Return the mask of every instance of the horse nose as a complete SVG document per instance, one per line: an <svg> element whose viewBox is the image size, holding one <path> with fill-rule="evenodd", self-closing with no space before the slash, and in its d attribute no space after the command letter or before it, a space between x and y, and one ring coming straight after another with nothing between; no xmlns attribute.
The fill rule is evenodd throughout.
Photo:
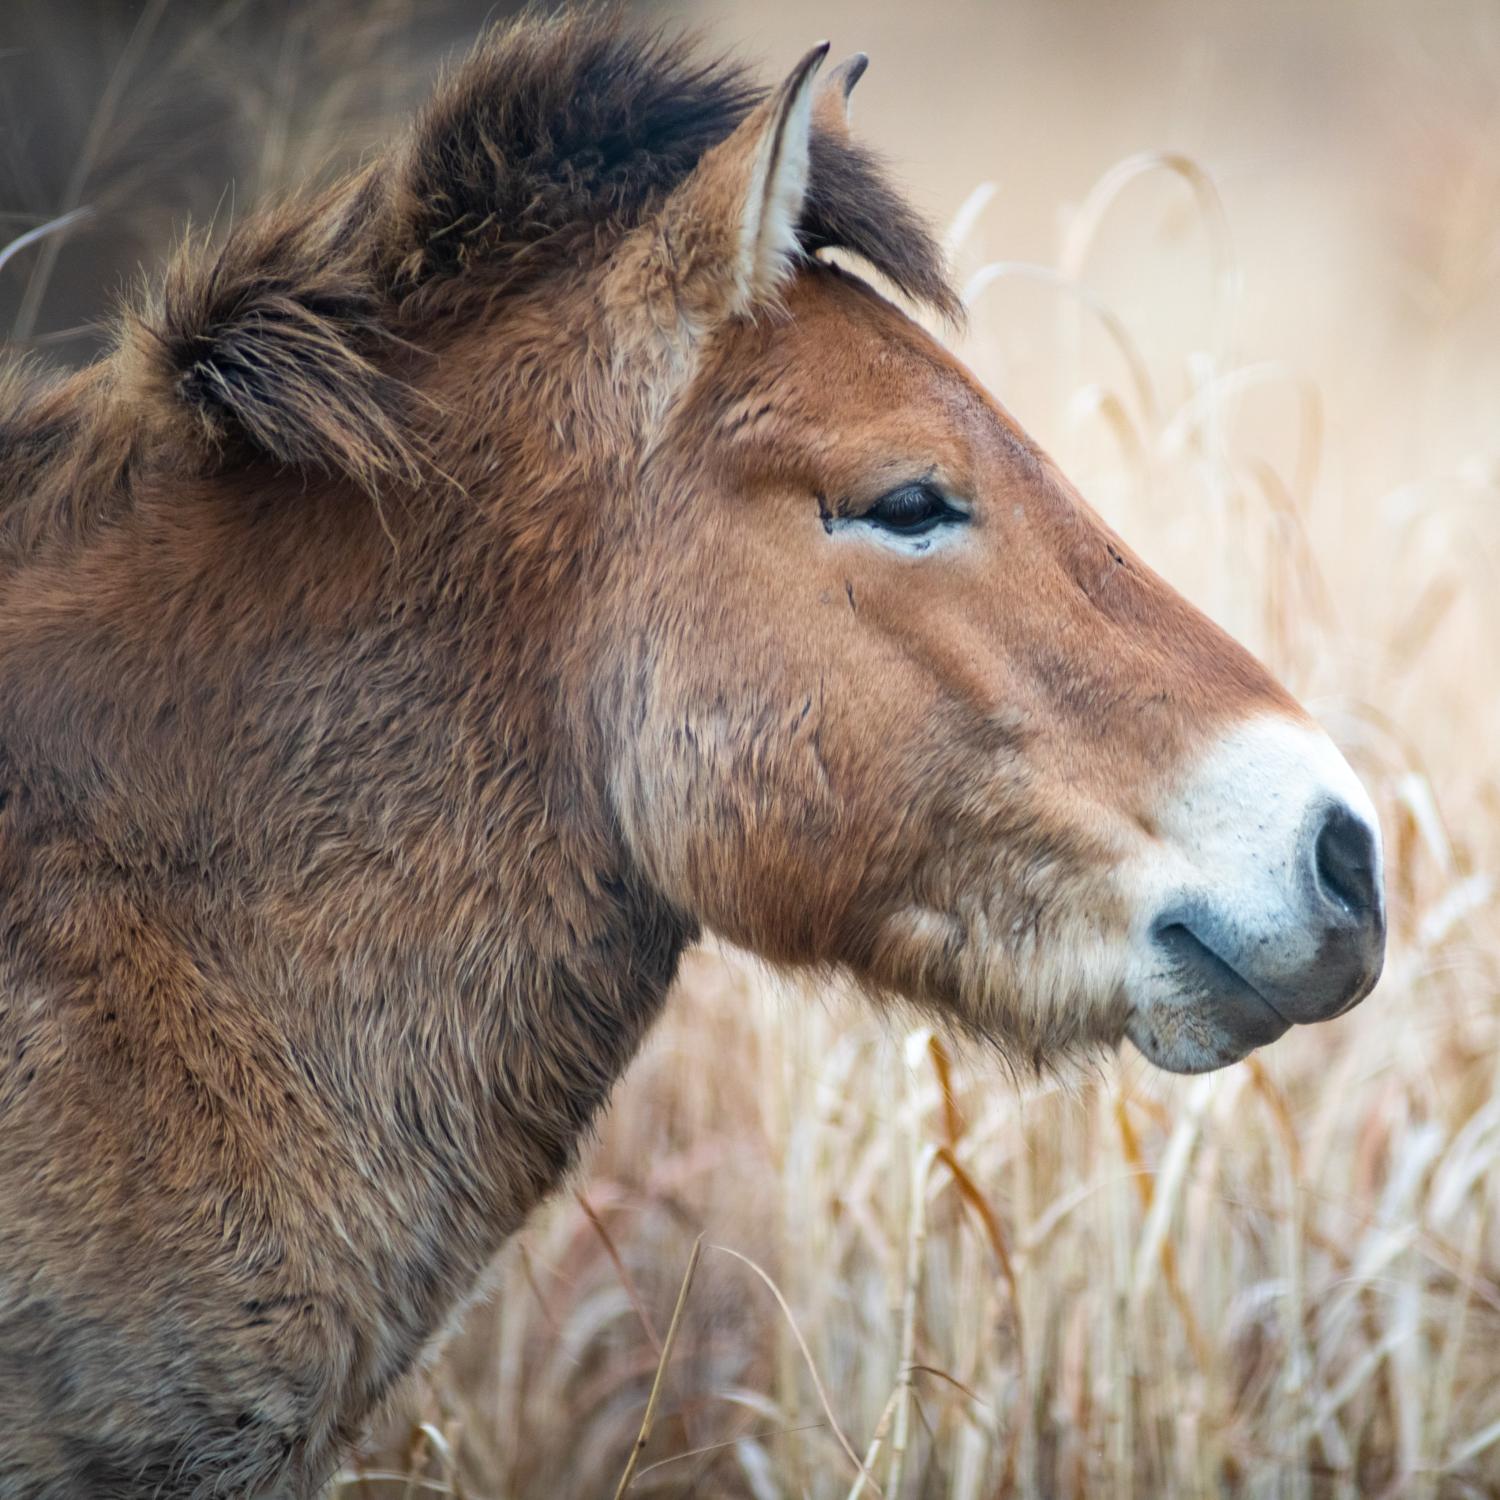
<svg viewBox="0 0 1500 1500"><path fill-rule="evenodd" d="M1317 890L1329 910L1332 922L1367 926L1383 926L1382 902L1379 878L1379 860L1374 834L1365 819L1338 803L1328 808L1316 833L1313 850L1314 874Z"/></svg>
<svg viewBox="0 0 1500 1500"><path fill-rule="evenodd" d="M1191 993L1237 999L1247 1026L1260 1019L1270 1031L1330 1019L1352 1008L1371 991L1382 970L1385 940L1385 917L1378 835L1368 817L1343 802L1331 802L1312 811L1295 837L1300 850L1282 865L1282 896L1271 912L1248 916L1231 885L1213 894L1175 902L1153 924L1152 935L1159 953L1168 961Z"/></svg>
<svg viewBox="0 0 1500 1500"><path fill-rule="evenodd" d="M1270 986L1282 999L1276 1006L1289 1021L1306 1022L1332 1018L1353 1007L1371 991L1382 969L1385 943L1385 918L1380 854L1375 831L1366 818L1342 803L1331 804L1314 825L1306 906L1310 931L1315 940L1311 960L1300 975L1289 976Z"/></svg>

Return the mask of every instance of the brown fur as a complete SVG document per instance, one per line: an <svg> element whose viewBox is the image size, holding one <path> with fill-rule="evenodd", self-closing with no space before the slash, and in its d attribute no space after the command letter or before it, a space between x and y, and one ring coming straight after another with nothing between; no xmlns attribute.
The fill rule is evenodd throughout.
<svg viewBox="0 0 1500 1500"><path fill-rule="evenodd" d="M662 1003L680 954L705 922L779 963L841 965L1031 1059L1118 1036L1118 1017L1029 969L1079 911L1111 921L1107 865L1163 772L1216 724L1260 705L1291 710L1263 672L1125 552L949 355L859 282L805 258L829 244L858 252L905 292L953 312L933 242L821 106L789 286L754 293L750 316L710 316L735 218L720 214L750 173L758 129L793 98L593 17L501 31L447 82L403 145L331 194L251 220L219 247L188 246L102 365L53 384L15 377L0 402L0 1444L3 1500L309 1494L532 1206L555 1185ZM824 525L913 469L941 471L986 509L972 556L924 568L827 546ZM1002 924L1028 937L999 958L984 943Z"/></svg>

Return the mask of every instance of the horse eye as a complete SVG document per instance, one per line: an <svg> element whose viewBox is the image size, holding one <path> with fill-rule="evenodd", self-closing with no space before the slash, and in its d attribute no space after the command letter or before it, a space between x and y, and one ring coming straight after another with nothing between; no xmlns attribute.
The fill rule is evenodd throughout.
<svg viewBox="0 0 1500 1500"><path fill-rule="evenodd" d="M926 484L918 484L904 487L882 498L863 515L862 519L872 522L889 531L905 536L920 535L948 522L962 520L963 513L950 504L941 494Z"/></svg>

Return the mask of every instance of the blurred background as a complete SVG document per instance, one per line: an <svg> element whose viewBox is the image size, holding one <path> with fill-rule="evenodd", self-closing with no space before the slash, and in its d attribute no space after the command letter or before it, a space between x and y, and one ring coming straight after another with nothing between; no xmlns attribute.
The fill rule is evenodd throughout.
<svg viewBox="0 0 1500 1500"><path fill-rule="evenodd" d="M450 1494L511 1500L614 1494L660 1364L657 1416L630 1493L730 1497L1257 1496L1500 1495L1500 498L1500 10L1489 0L1133 0L682 0L626 6L643 24L694 25L776 78L817 38L872 55L854 121L949 238L972 316L958 349L1145 557L1268 661L1332 732L1377 797L1388 846L1392 939L1385 980L1356 1013L1197 1081L1158 1076L1133 1054L1054 1081L1010 1077L899 1016L783 981L714 943L691 956L667 1015L618 1093L575 1183L501 1254L492 1285L334 1489L347 1496ZM110 311L188 224L225 226L288 184L345 166L395 129L443 60L511 7L445 0L4 0L0 5L0 333L41 360L76 365L107 347ZM665 1362L665 1334L699 1234L704 1243Z"/></svg>

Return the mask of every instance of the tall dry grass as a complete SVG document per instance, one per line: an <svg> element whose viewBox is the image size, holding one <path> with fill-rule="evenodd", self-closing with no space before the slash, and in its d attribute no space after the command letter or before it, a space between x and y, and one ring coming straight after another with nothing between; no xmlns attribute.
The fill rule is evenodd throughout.
<svg viewBox="0 0 1500 1500"><path fill-rule="evenodd" d="M346 1498L449 1494L512 1500L629 1494L770 1497L1482 1496L1500 1494L1500 781L1500 443L1493 437L1500 302L1500 150L1482 89L1417 60L1407 109L1464 98L1404 168L1407 194L1374 242L1337 242L1323 262L1267 252L1282 237L1305 245L1327 221L1314 197L1340 185L1292 162L1274 222L1220 204L1218 177L1185 155L1132 155L1101 174L1067 175L1078 153L1029 140L1037 171L1019 190L1058 231L1035 262L1000 261L1017 183L948 202L973 319L961 351L1146 556L1262 655L1330 728L1377 797L1388 846L1392 940L1385 980L1359 1011L1202 1080L1168 1080L1131 1055L1063 1080L1022 1080L842 994L807 991L711 944L690 957L669 1011L624 1084L577 1180L502 1252L491 1285L333 1494ZM307 141L336 137L346 102L297 80L297 41L329 37L300 23L244 111L264 132L261 181L292 172ZM1396 313L1369 295L1368 256L1388 257L1405 303ZM949 179L1002 171L985 140L968 139ZM412 16L398 5L382 13L381 59ZM50 214L99 202L88 172ZM1276 312L1327 304L1326 328ZM34 244L0 274L37 276ZM21 310L45 328L45 279ZM954 28L982 22L950 7Z"/></svg>

